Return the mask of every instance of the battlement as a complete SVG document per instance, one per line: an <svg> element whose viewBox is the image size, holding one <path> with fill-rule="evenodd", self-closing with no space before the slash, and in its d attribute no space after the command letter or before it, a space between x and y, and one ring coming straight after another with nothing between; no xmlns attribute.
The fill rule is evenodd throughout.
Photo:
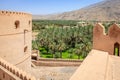
<svg viewBox="0 0 120 80"><path fill-rule="evenodd" d="M113 33L117 35L120 35L118 34L120 32L120 28L118 24L114 24L110 26L107 33L105 32L105 27L102 24L99 23L98 24L96 24L96 26L94 27L93 32L94 35L102 34L101 35L108 35L109 37L114 37L114 35L112 35ZM116 32L116 33L115 33Z"/></svg>
<svg viewBox="0 0 120 80"><path fill-rule="evenodd" d="M27 16L31 16L31 14L26 13L22 12L18 12L10 11L0 11L0 15L22 15Z"/></svg>
<svg viewBox="0 0 120 80"><path fill-rule="evenodd" d="M0 46L1 50L0 51L0 57L12 64L17 64L19 65L15 65L19 68L27 72L28 71L29 73L31 66L31 57L29 57L31 54L31 39L32 35L31 37L32 23L32 16L29 14L21 12L4 11L0 11L0 44L3 46ZM26 55L27 53L27 57Z"/></svg>
<svg viewBox="0 0 120 80"><path fill-rule="evenodd" d="M119 51L120 47L119 48L120 44L120 34L119 36L120 32L120 28L119 25L115 24L111 25L108 29L108 31L109 32L105 33L105 29L104 26L99 23L98 25L97 23L93 30L93 49L95 49L105 51L110 53L108 54L115 55L115 51L116 53L115 49L117 48L118 49L117 53L118 51L118 55L120 55L119 52L120 54L120 49Z"/></svg>
<svg viewBox="0 0 120 80"><path fill-rule="evenodd" d="M4 74L2 75L4 76L0 75L0 80L2 79L3 80L8 80L8 78L11 80L19 80L17 79L22 80L36 80L34 77L25 72L20 69L19 69L15 66L9 63L1 58L0 59L0 71L1 69L0 74ZM8 72L5 72L6 71ZM5 76L6 76L6 77L5 78Z"/></svg>
<svg viewBox="0 0 120 80"><path fill-rule="evenodd" d="M70 79L71 80L115 80L111 78L108 79L107 73L108 75L109 73L109 68L107 67L111 67L110 60L110 55L109 57L108 52L101 51L92 49L89 54L82 63L81 65L72 76ZM110 75L109 75L110 77L112 76Z"/></svg>

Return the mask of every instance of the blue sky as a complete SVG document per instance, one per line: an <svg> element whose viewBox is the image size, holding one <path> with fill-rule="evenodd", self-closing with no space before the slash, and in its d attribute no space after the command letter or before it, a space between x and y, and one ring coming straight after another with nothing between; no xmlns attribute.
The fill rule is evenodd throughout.
<svg viewBox="0 0 120 80"><path fill-rule="evenodd" d="M0 10L7 10L18 11L27 12L33 14L45 14L60 13L69 11L76 10L89 5L92 4L102 1L103 0L0 0Z"/></svg>

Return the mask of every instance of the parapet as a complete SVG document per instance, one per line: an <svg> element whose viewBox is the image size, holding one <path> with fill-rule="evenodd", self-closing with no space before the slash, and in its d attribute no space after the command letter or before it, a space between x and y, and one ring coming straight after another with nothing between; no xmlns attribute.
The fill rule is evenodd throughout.
<svg viewBox="0 0 120 80"><path fill-rule="evenodd" d="M98 25L97 23L93 30L93 35L95 35L99 36L100 34L103 35L109 35L107 36L112 37L116 38L118 35L119 37L120 29L119 25L115 23L109 27L107 34L105 32L105 28L102 24L98 23Z"/></svg>
<svg viewBox="0 0 120 80"><path fill-rule="evenodd" d="M116 39L116 38L120 37L119 33L120 35L120 29L119 25L115 24L114 24L111 26L110 27L108 31L108 35L112 38Z"/></svg>
<svg viewBox="0 0 120 80"><path fill-rule="evenodd" d="M15 66L2 59L2 58L0 58L0 67L3 67L1 68L2 71L0 73L2 73L2 71L4 71L3 73L5 74L3 74L3 79L1 78L1 76L0 76L0 79L2 79L2 80L6 80L6 79L4 79L5 78L5 75L9 75L9 77L10 79L9 80L11 80L12 77L12 80L14 79L14 80L18 80L19 79L19 80L37 80L35 79L36 78L23 71ZM5 72L5 70L7 70L7 72ZM2 70L3 68L4 70ZM10 74L12 74L11 76ZM11 73L9 74L9 73ZM7 73L8 72L8 73ZM7 78L8 78L8 77ZM8 80L8 79L7 80Z"/></svg>
<svg viewBox="0 0 120 80"><path fill-rule="evenodd" d="M108 77L106 76L108 69L108 65L109 67L108 63L110 60L109 61L109 56L107 52L105 52L97 50L92 50L86 58L81 65L73 75L70 79L71 80L112 80L110 79L105 79ZM108 78L110 76L109 74Z"/></svg>
<svg viewBox="0 0 120 80"><path fill-rule="evenodd" d="M30 16L32 15L27 13L21 12L16 12L12 11L14 12L10 11L0 11L0 15L21 15Z"/></svg>
<svg viewBox="0 0 120 80"><path fill-rule="evenodd" d="M120 72L119 67L120 69L120 57L115 56L107 54L109 53L107 52L106 52L98 50L92 49L92 50L80 66L72 76L70 79L71 80L120 80L119 74Z"/></svg>
<svg viewBox="0 0 120 80"><path fill-rule="evenodd" d="M99 24L96 24L93 30L93 34L97 36L101 34L104 35L106 35L104 26L102 24L98 23Z"/></svg>
<svg viewBox="0 0 120 80"><path fill-rule="evenodd" d="M119 55L120 52L119 48L120 49L119 45L120 43L120 34L119 36L120 32L120 28L119 25L118 25L115 23L108 28L108 32L106 33L105 34L105 30L104 26L99 23L98 25L97 23L93 30L93 49L95 49L108 52L109 54L114 55L115 53L115 48L117 48L118 48L118 52L119 52L118 54L119 56L120 54ZM117 42L118 46L118 47L116 45Z"/></svg>

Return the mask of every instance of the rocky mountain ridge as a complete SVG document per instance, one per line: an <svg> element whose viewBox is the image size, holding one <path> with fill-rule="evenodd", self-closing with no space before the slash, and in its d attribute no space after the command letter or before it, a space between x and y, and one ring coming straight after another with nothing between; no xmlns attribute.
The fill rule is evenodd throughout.
<svg viewBox="0 0 120 80"><path fill-rule="evenodd" d="M59 14L55 14L42 16L38 15L33 15L33 19L40 19L55 20L90 20L105 21L116 21L120 20L120 0L106 0L102 1L98 3L82 8L78 10L67 12L66 12Z"/></svg>

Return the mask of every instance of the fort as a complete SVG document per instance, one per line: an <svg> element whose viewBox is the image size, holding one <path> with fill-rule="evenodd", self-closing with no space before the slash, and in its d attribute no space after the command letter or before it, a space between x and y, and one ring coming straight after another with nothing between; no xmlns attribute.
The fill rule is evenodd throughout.
<svg viewBox="0 0 120 80"><path fill-rule="evenodd" d="M120 50L118 49L120 49L119 45L120 47L119 43L120 45L120 37L119 33L120 35L120 30L119 25L115 24L113 24L113 25L109 27L108 32L109 33L105 33L104 25L103 27L101 24L98 24L94 27L93 32L93 49L95 49L107 52L112 55L116 55L119 56L119 52ZM118 52L118 53L114 53L117 52Z"/></svg>
<svg viewBox="0 0 120 80"><path fill-rule="evenodd" d="M99 23L93 28L93 48L90 52L88 56L86 58L82 63L75 73L74 73L70 79L71 80L77 80L75 79L80 80L120 80L119 73L120 75L120 69L119 71L120 65L120 56L119 58L120 52L120 44L119 46L120 42L120 30L119 25L115 24L111 25L108 30L108 32L106 35L104 26Z"/></svg>
<svg viewBox="0 0 120 80"><path fill-rule="evenodd" d="M31 14L24 13L20 12L2 11L0 11L0 45L1 43L0 50L0 80L35 80L37 79L29 74L30 72L31 74L31 46L32 34L31 36L32 30L32 19ZM109 29L107 35L105 32L104 26L100 25L102 24L98 24L94 27L93 32L93 48L90 52L88 56L86 58L82 63L81 65L77 70L72 76L70 79L71 80L120 80L119 76L120 72L119 67L120 69L120 57L118 57L120 54L120 29L118 25L117 24L113 24ZM73 64L75 62L71 60L58 60L60 62L57 62L57 60L52 60L51 61L56 67L56 63L62 65L79 65L79 63L75 64ZM45 61L49 61L49 58L48 60L40 59L38 60ZM67 62L63 64L61 61ZM37 65L41 65L38 61ZM75 63L78 62L76 59ZM45 63L48 64L48 63L49 62ZM73 63L69 63L72 62L74 62ZM48 65L51 66L51 64Z"/></svg>
<svg viewBox="0 0 120 80"><path fill-rule="evenodd" d="M16 66L21 68L26 71L30 71L26 69L30 69L31 63L31 39L32 21L31 23L32 19L32 18L30 14L23 13L19 12L12 12L4 11L0 11L0 42L1 46L0 53L0 57L4 59L10 63L15 65Z"/></svg>
<svg viewBox="0 0 120 80"><path fill-rule="evenodd" d="M1 47L0 52L0 56L2 60L3 59L8 63L6 64L3 60L3 63L1 59L1 65L2 65L6 68L9 68L5 70L7 70L12 69L9 71L12 71L13 67L17 67L23 70L23 71L30 72L31 68L31 41L32 37L31 39L32 25L32 16L30 14L19 12L2 11L0 11L0 45L1 43L0 49ZM5 79L1 78L0 79L1 80L15 80L13 79L7 79L5 77L5 72L3 72L3 76ZM14 72L15 74L16 70L18 71L17 73L19 74L19 70L18 70L15 68L14 68ZM12 64L12 65L10 68L9 66ZM2 69L1 71L3 71Z"/></svg>

